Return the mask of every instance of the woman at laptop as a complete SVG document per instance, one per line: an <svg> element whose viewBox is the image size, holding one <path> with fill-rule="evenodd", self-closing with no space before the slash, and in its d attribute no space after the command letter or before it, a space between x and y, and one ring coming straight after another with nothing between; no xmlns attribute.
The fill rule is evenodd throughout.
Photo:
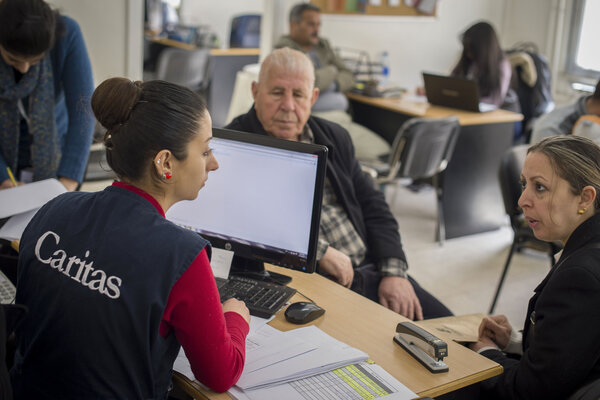
<svg viewBox="0 0 600 400"><path fill-rule="evenodd" d="M67 193L49 202L34 217L21 238L16 302L28 306L29 313L17 331L18 348L11 374L16 398L165 399L170 386L173 363L182 345L196 379L217 391L225 391L237 381L243 369L245 358L245 339L249 329L249 313L243 302L233 299L221 304L208 259L210 248L203 238L166 220L165 213L177 201L194 199L218 164L210 148L211 120L201 96L190 90L164 81L134 82L124 78L112 78L102 83L92 95L92 108L97 119L107 130L105 141L108 163L120 179L103 191L94 193Z"/></svg>
<svg viewBox="0 0 600 400"><path fill-rule="evenodd" d="M504 315L488 317L482 321L479 332L481 338L471 348L504 366L504 373L483 383L482 399L565 399L586 384L600 379L600 216L600 148L588 139L574 136L553 136L529 148L521 176L523 191L518 203L537 238L544 241L561 241L564 246L560 259L537 287L528 307L524 329L520 331L513 329Z"/></svg>
<svg viewBox="0 0 600 400"><path fill-rule="evenodd" d="M478 84L481 102L495 105L501 107L504 103L509 87L512 72L510 63L506 58L502 50L494 28L488 22L480 22L473 25L464 32L462 36L463 51L457 64L453 69L451 75L475 80Z"/></svg>

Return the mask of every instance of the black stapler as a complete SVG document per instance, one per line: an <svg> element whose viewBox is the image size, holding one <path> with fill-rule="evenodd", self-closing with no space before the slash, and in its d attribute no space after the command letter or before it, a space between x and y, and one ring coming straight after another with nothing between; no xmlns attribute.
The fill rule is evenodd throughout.
<svg viewBox="0 0 600 400"><path fill-rule="evenodd" d="M441 360L448 355L447 343L414 324L410 322L402 322L397 325L396 332L394 336L394 341L400 345L431 372L436 373L447 372L450 368Z"/></svg>

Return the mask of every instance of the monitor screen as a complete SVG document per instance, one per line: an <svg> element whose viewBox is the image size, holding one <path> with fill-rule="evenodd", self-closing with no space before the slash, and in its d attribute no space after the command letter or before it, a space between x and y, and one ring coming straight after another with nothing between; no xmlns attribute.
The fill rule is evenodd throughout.
<svg viewBox="0 0 600 400"><path fill-rule="evenodd" d="M181 201L170 208L166 214L167 218L177 224L197 232L209 240L212 246L234 251L233 275L238 270L252 268L263 269L262 263L266 262L310 273L314 272L316 265L316 254L323 186L326 165L327 147L283 140L260 135L214 128L211 146L220 168L210 173L206 184L194 201ZM245 265L235 265L236 261Z"/></svg>

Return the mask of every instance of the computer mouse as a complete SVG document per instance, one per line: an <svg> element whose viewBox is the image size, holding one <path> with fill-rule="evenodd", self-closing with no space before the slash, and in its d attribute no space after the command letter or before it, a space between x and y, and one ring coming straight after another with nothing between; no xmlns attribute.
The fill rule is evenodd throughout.
<svg viewBox="0 0 600 400"><path fill-rule="evenodd" d="M285 312L285 316L287 321L295 324L304 324L314 320L324 314L325 310L314 303L310 302L296 302L288 306Z"/></svg>

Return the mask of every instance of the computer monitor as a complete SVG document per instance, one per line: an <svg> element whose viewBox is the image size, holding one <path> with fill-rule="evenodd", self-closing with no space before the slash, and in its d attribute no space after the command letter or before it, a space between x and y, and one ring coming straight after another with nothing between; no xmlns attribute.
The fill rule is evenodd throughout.
<svg viewBox="0 0 600 400"><path fill-rule="evenodd" d="M209 174L208 181L195 200L179 202L170 208L165 216L172 222L197 232L209 240L213 247L234 251L234 257L230 275L243 275L260 279L266 276L276 281L282 277L275 278L264 270L263 261L308 273L314 272L316 267L316 253L327 152L325 146L283 140L257 134L253 134L214 128L211 146L220 167Z"/></svg>

